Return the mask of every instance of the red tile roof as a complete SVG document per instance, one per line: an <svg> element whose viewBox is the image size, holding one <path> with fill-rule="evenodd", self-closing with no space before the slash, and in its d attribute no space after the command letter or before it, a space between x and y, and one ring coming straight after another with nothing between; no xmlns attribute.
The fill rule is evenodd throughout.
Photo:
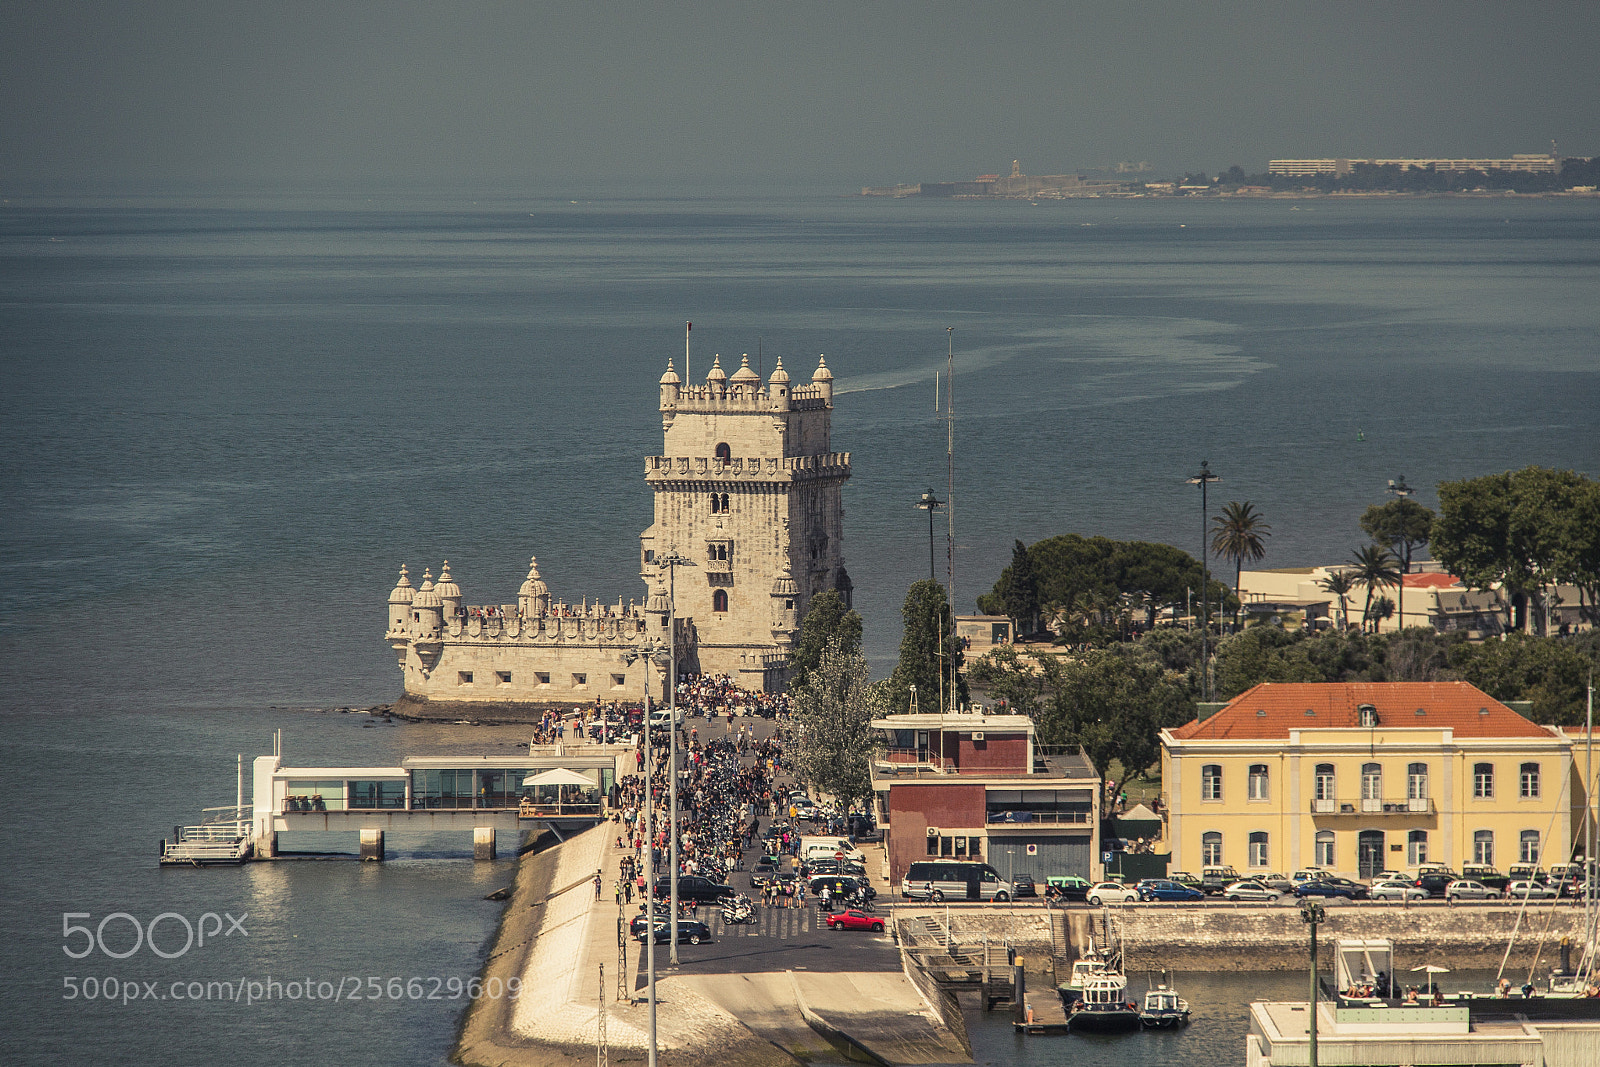
<svg viewBox="0 0 1600 1067"><path fill-rule="evenodd" d="M1409 683L1262 683L1248 690L1208 719L1193 721L1171 731L1174 738L1203 740L1288 738L1291 729L1360 728L1359 704L1371 704L1377 709L1379 726L1452 728L1457 738L1550 737L1548 732L1466 682Z"/></svg>
<svg viewBox="0 0 1600 1067"><path fill-rule="evenodd" d="M1460 579L1452 575L1438 572L1427 572L1410 574L1403 576L1404 585L1408 588L1428 588L1437 589L1450 588L1460 585Z"/></svg>

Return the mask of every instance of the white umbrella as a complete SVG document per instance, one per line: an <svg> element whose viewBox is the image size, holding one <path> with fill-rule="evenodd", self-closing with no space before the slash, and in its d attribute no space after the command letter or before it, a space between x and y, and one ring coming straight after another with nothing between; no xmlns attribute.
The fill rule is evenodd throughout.
<svg viewBox="0 0 1600 1067"><path fill-rule="evenodd" d="M563 768L554 768L525 779L521 782L524 787L550 785L555 786L566 785L598 788L595 782L573 771Z"/></svg>
<svg viewBox="0 0 1600 1067"><path fill-rule="evenodd" d="M1423 971L1432 974L1449 973L1451 969L1438 965L1428 964L1411 968L1412 972Z"/></svg>

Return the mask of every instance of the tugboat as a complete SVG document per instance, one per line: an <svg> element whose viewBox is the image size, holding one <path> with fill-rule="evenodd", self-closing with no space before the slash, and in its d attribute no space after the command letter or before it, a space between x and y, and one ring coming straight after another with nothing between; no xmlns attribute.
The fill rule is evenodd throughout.
<svg viewBox="0 0 1600 1067"><path fill-rule="evenodd" d="M1109 971L1087 979L1081 999L1069 1007L1067 1021L1069 1032L1123 1032L1140 1028L1141 1016L1134 1002L1127 999L1125 975Z"/></svg>
<svg viewBox="0 0 1600 1067"><path fill-rule="evenodd" d="M1143 1007L1139 1014L1141 1026L1151 1029L1177 1029L1190 1023L1190 1007L1177 993L1164 981L1145 993Z"/></svg>

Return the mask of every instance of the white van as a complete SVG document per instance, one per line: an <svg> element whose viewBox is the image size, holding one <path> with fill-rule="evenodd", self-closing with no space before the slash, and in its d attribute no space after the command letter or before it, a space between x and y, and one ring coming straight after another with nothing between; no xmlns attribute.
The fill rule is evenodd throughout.
<svg viewBox="0 0 1600 1067"><path fill-rule="evenodd" d="M923 900L939 903L948 900L977 900L1007 902L1015 896L1014 886L1000 878L993 866L981 862L941 859L913 862L902 881L901 892L906 899Z"/></svg>
<svg viewBox="0 0 1600 1067"><path fill-rule="evenodd" d="M808 862L817 859L831 859L841 852L848 861L865 862L864 854L854 847L847 838L829 835L802 836L800 840L801 857Z"/></svg>

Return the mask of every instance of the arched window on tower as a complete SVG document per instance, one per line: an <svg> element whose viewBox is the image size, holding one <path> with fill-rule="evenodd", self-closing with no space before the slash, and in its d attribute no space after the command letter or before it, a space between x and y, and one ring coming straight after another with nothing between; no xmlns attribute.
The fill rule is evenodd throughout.
<svg viewBox="0 0 1600 1067"><path fill-rule="evenodd" d="M731 449L727 443L718 443L715 447L715 457L719 463L727 463L731 461Z"/></svg>
<svg viewBox="0 0 1600 1067"><path fill-rule="evenodd" d="M723 512L727 512L730 510L729 503L730 498L728 493L722 493L720 499L720 510Z"/></svg>
<svg viewBox="0 0 1600 1067"><path fill-rule="evenodd" d="M728 596L726 591L722 589L718 589L713 592L713 611L719 613L724 613L728 611Z"/></svg>
<svg viewBox="0 0 1600 1067"><path fill-rule="evenodd" d="M720 509L720 495L714 491L710 496L711 510L713 514L719 513Z"/></svg>

